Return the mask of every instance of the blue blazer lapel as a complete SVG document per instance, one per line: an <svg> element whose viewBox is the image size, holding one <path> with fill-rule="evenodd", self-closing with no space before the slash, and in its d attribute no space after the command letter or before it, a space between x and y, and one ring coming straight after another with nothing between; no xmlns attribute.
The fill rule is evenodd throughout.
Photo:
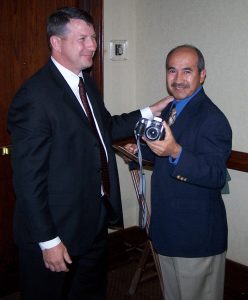
<svg viewBox="0 0 248 300"><path fill-rule="evenodd" d="M175 123L171 126L173 133L176 139L180 137L186 131L187 133L187 126L191 121L194 115L197 114L202 101L204 101L205 95L204 91L202 90L190 100L188 104L184 107L183 111L180 114L176 119Z"/></svg>

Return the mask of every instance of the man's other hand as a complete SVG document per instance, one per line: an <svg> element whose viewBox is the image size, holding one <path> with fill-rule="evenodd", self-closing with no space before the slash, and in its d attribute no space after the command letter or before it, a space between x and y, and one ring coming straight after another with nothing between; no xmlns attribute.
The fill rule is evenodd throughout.
<svg viewBox="0 0 248 300"><path fill-rule="evenodd" d="M66 265L66 263L70 264L73 262L72 261L68 253L66 248L62 242L56 246L49 249L46 249L42 251L44 263L45 263L46 268L50 269L53 272L68 272L69 270Z"/></svg>

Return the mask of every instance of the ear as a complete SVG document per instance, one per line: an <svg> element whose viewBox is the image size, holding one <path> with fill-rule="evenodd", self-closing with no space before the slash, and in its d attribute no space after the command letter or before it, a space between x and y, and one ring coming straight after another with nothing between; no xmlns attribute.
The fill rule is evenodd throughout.
<svg viewBox="0 0 248 300"><path fill-rule="evenodd" d="M206 69L203 69L200 73L200 82L201 84L204 83L206 76Z"/></svg>
<svg viewBox="0 0 248 300"><path fill-rule="evenodd" d="M50 41L51 49L58 52L61 52L61 38L57 36L54 35L50 37Z"/></svg>

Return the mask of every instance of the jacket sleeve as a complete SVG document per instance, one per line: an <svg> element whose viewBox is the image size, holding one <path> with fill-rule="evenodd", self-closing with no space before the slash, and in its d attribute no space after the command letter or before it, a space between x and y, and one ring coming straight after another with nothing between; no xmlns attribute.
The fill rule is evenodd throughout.
<svg viewBox="0 0 248 300"><path fill-rule="evenodd" d="M226 162L231 152L231 148L232 132L229 124L225 117L222 113L216 113L210 118L206 118L201 124L197 130L194 145L188 146L184 146L182 143L183 151L177 166L171 166L171 175L176 178L183 181L196 185L209 188L220 188L226 183Z"/></svg>
<svg viewBox="0 0 248 300"><path fill-rule="evenodd" d="M8 129L11 135L12 144L13 150L11 155L13 171L13 179L17 202L17 211L25 216L25 221L31 234L33 241L40 242L52 239L58 235L56 228L52 220L48 206L48 188L47 184L48 168L48 158L52 141L52 136L48 120L41 102L38 98L34 99L31 95L31 91L24 87L18 93L15 97L9 109L8 122Z"/></svg>

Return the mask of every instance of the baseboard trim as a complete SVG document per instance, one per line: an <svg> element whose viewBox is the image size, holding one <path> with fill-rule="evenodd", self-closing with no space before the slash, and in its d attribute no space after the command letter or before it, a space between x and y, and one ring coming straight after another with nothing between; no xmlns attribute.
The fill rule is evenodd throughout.
<svg viewBox="0 0 248 300"><path fill-rule="evenodd" d="M230 259L226 259L226 263L225 282L225 291L235 299L240 300L248 299L248 266L246 266L231 260Z"/></svg>

